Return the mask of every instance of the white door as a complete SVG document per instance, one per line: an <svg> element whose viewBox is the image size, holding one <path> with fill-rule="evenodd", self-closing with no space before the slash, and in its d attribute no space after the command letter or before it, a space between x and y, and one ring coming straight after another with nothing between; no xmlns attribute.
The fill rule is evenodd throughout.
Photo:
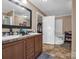
<svg viewBox="0 0 79 59"><path fill-rule="evenodd" d="M62 19L58 19L55 21L56 23L55 22L56 26L56 33L58 34L62 34L63 30L61 29L63 29L62 25L63 27L63 23Z"/></svg>
<svg viewBox="0 0 79 59"><path fill-rule="evenodd" d="M43 43L52 44L54 44L55 34L55 16L46 16L48 17L43 17Z"/></svg>

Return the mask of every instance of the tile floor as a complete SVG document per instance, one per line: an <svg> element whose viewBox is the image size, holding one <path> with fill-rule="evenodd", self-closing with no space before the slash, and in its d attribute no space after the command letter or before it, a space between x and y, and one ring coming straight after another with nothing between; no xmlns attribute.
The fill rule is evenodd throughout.
<svg viewBox="0 0 79 59"><path fill-rule="evenodd" d="M44 52L52 56L56 59L71 59L71 49L70 45L72 45L70 43L66 43L62 45L53 45L43 44L43 52Z"/></svg>

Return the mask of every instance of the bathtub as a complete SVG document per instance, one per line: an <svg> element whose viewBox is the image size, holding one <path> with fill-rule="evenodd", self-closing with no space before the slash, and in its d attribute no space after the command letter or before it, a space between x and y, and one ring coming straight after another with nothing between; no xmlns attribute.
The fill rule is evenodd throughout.
<svg viewBox="0 0 79 59"><path fill-rule="evenodd" d="M64 34L57 34L55 37L54 43L59 45L64 44L64 40L65 38Z"/></svg>

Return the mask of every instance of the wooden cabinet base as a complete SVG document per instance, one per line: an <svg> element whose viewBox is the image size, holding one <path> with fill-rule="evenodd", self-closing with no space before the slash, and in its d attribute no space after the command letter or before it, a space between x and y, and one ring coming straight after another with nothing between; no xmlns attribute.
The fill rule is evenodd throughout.
<svg viewBox="0 0 79 59"><path fill-rule="evenodd" d="M3 45L3 52L1 53L3 53L2 57L3 55L3 59L24 59L24 41L22 40L23 41L18 41L10 43Z"/></svg>
<svg viewBox="0 0 79 59"><path fill-rule="evenodd" d="M39 35L35 37L35 57L37 58L40 54L42 51L42 38L41 40L42 36L40 35Z"/></svg>
<svg viewBox="0 0 79 59"><path fill-rule="evenodd" d="M32 37L31 37L24 39L23 39L19 41L19 40L15 42L12 42L2 45L3 49L2 47L2 55L3 59L35 59L41 54L42 50L42 35L37 35Z"/></svg>

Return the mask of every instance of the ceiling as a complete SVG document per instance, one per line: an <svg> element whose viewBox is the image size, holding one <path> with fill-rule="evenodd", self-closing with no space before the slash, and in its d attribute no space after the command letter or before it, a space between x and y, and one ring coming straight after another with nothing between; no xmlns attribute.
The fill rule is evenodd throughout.
<svg viewBox="0 0 79 59"><path fill-rule="evenodd" d="M46 14L49 15L59 16L64 15L71 15L72 11L71 13L72 9L72 0L47 0L47 2L46 2L42 0L29 0L30 2L42 11Z"/></svg>

